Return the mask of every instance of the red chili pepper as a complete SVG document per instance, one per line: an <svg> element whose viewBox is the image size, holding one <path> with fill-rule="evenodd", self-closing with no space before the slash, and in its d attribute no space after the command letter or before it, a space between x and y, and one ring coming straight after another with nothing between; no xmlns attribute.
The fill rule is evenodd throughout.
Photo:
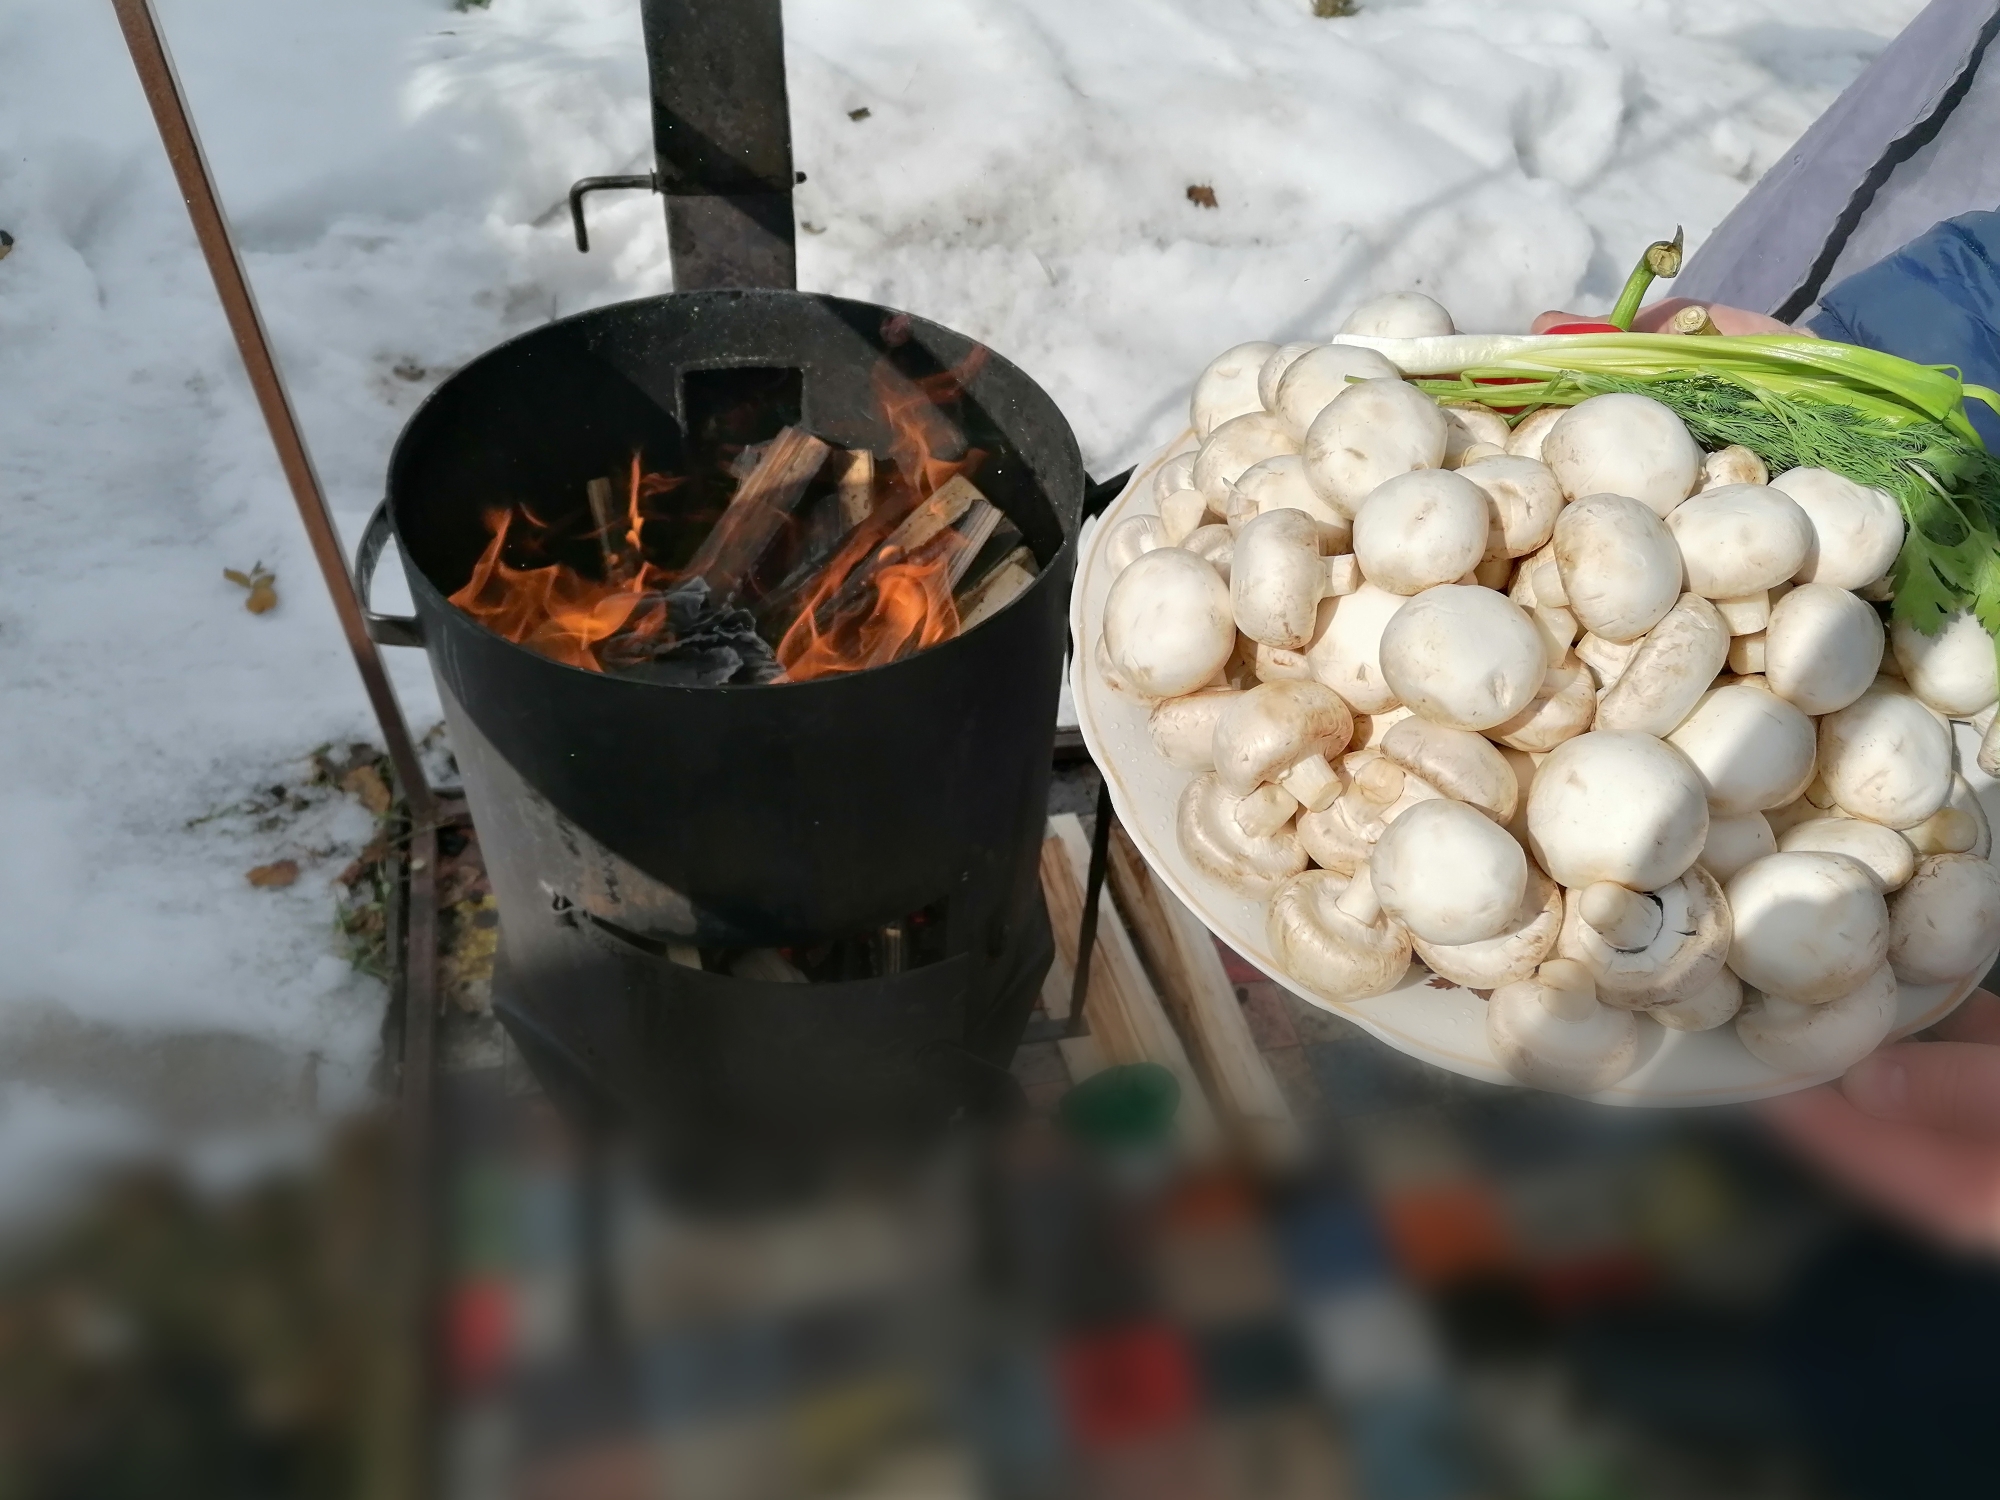
<svg viewBox="0 0 2000 1500"><path fill-rule="evenodd" d="M1627 331L1610 322L1598 321L1578 321L1554 325L1542 331L1546 334L1557 335L1570 335L1604 333L1621 333ZM1534 383L1530 379L1522 377L1491 377L1487 378L1475 378L1475 383L1496 385L1505 384ZM1491 409L1504 415L1514 415L1525 408L1495 407Z"/></svg>

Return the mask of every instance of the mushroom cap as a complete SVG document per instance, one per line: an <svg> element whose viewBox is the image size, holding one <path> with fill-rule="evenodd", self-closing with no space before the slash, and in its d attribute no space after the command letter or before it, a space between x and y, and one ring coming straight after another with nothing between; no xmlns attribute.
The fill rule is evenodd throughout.
<svg viewBox="0 0 2000 1500"><path fill-rule="evenodd" d="M1173 492L1159 502L1158 516L1165 539L1169 545L1181 545L1189 534L1208 522L1212 507L1209 499L1198 490L1190 488Z"/></svg>
<svg viewBox="0 0 2000 1500"><path fill-rule="evenodd" d="M1156 505L1170 495L1180 490L1193 487L1192 473L1198 450L1186 450L1163 461L1153 477L1153 495Z"/></svg>
<svg viewBox="0 0 2000 1500"><path fill-rule="evenodd" d="M1870 688L1851 704L1819 720L1818 772L1842 811L1898 829L1914 827L1936 813L1951 795L1952 745L1945 725L1916 698L1878 686Z"/></svg>
<svg viewBox="0 0 2000 1500"><path fill-rule="evenodd" d="M1421 802L1394 820L1377 842L1369 864L1382 907L1409 929L1412 936L1439 943L1469 943L1493 937L1507 930L1521 901L1527 880L1527 859L1519 844L1489 817L1463 803L1443 798Z"/></svg>
<svg viewBox="0 0 2000 1500"><path fill-rule="evenodd" d="M1471 989L1486 991L1530 977L1554 947L1563 917L1562 889L1530 862L1521 898L1507 926L1493 937L1462 944L1433 943L1413 932L1412 939L1417 956L1437 975Z"/></svg>
<svg viewBox="0 0 2000 1500"><path fill-rule="evenodd" d="M1498 539L1502 553L1510 557L1522 557L1547 545L1565 498L1551 470L1539 460L1502 453L1468 461L1455 472L1478 486L1487 497L1489 540Z"/></svg>
<svg viewBox="0 0 2000 1500"><path fill-rule="evenodd" d="M1894 1025L1900 990L1888 965L1881 964L1846 993L1822 1004L1800 1005L1750 990L1736 1019L1736 1032L1743 1046L1760 1061L1785 1073L1824 1076L1839 1074L1877 1048Z"/></svg>
<svg viewBox="0 0 2000 1500"><path fill-rule="evenodd" d="M1234 648L1236 633L1230 602L1230 588L1207 561L1179 548L1162 547L1142 554L1116 576L1107 595L1102 628L1105 653L1134 693L1151 698L1177 697L1205 686L1225 664Z"/></svg>
<svg viewBox="0 0 2000 1500"><path fill-rule="evenodd" d="M1250 512L1243 521L1269 510L1289 508L1304 511L1318 524L1321 552L1331 555L1349 550L1351 542L1351 522L1319 497L1307 481L1302 458L1294 452L1261 460L1240 474L1233 487L1232 513Z"/></svg>
<svg viewBox="0 0 2000 1500"><path fill-rule="evenodd" d="M1287 508L1261 513L1237 530L1232 556L1229 590L1236 627L1253 640L1294 650L1306 649L1316 632L1319 603L1326 593L1326 568L1320 552L1318 525L1304 512Z"/></svg>
<svg viewBox="0 0 2000 1500"><path fill-rule="evenodd" d="M1575 405L1550 428L1539 455L1555 474L1565 494L1573 500L1605 493L1629 497L1659 516L1668 514L1691 494L1702 475L1703 453L1679 417L1662 403L1638 394L1616 393L1591 397Z"/></svg>
<svg viewBox="0 0 2000 1500"><path fill-rule="evenodd" d="M1350 313L1339 331L1343 334L1382 338L1414 338L1450 335L1457 331L1449 311L1433 298L1413 290L1401 290L1378 295L1363 302Z"/></svg>
<svg viewBox="0 0 2000 1500"><path fill-rule="evenodd" d="M1741 445L1731 445L1706 455L1703 462L1703 491L1739 484L1766 486L1769 482L1768 470L1760 457L1753 451Z"/></svg>
<svg viewBox="0 0 2000 1500"><path fill-rule="evenodd" d="M1817 739L1812 721L1796 707L1768 691L1743 684L1711 688L1666 738L1693 763L1704 783L1712 817L1736 817L1782 806L1798 798L1813 779Z"/></svg>
<svg viewBox="0 0 2000 1500"><path fill-rule="evenodd" d="M1249 834L1234 815L1241 800L1227 793L1212 773L1194 778L1184 790L1177 806L1177 835L1182 852L1195 867L1237 893L1253 899L1268 899L1284 881L1304 868L1308 858L1290 825L1262 838Z"/></svg>
<svg viewBox="0 0 2000 1500"><path fill-rule="evenodd" d="M1217 778L1232 795L1246 796L1262 782L1272 781L1304 757L1317 754L1332 760L1342 754L1353 731L1352 715L1346 703L1332 690L1313 680L1281 680L1264 682L1232 697L1216 718L1212 747Z"/></svg>
<svg viewBox="0 0 2000 1500"><path fill-rule="evenodd" d="M1190 404L1190 422L1198 439L1205 440L1218 425L1238 416L1262 410L1257 388L1261 368L1278 346L1269 342L1255 341L1233 346L1212 360L1196 381Z"/></svg>
<svg viewBox="0 0 2000 1500"><path fill-rule="evenodd" d="M1542 867L1565 887L1581 887L1609 880L1637 891L1653 891L1681 877L1697 858L1708 836L1708 813L1703 782L1693 765L1676 747L1647 734L1592 731L1558 745L1539 766L1528 800L1529 845Z"/></svg>
<svg viewBox="0 0 2000 1500"><path fill-rule="evenodd" d="M1969 853L1981 858L1990 857L1992 847L1990 821L1970 785L1962 775L1953 774L1951 791L1944 807L1922 823L1901 831L1918 856L1947 853Z"/></svg>
<svg viewBox="0 0 2000 1500"><path fill-rule="evenodd" d="M1908 882L1915 870L1917 857L1908 840L1900 833L1877 823L1845 816L1810 818L1787 829L1778 841L1778 849L1787 852L1815 852L1844 855L1861 864L1873 876L1877 889L1885 893L1896 891Z"/></svg>
<svg viewBox="0 0 2000 1500"><path fill-rule="evenodd" d="M1279 345L1260 367L1257 386L1260 402L1267 411L1277 412L1277 390L1283 375L1290 366L1305 354L1320 346L1316 341L1294 341Z"/></svg>
<svg viewBox="0 0 2000 1500"><path fill-rule="evenodd" d="M1874 680L1883 656L1884 635L1880 619L1873 607L1845 589L1822 583L1807 583L1791 589L1773 603L1763 638L1764 675L1772 691L1810 715L1819 716L1841 710L1856 701Z"/></svg>
<svg viewBox="0 0 2000 1500"><path fill-rule="evenodd" d="M1599 704L1590 672L1579 663L1573 660L1549 667L1534 698L1521 712L1486 731L1489 736L1503 745L1519 751L1544 752L1592 728Z"/></svg>
<svg viewBox="0 0 2000 1500"><path fill-rule="evenodd" d="M1411 949L1409 933L1385 912L1373 923L1363 923L1337 906L1352 880L1327 870L1309 870L1286 881L1270 899L1266 930L1275 956L1286 973L1325 999L1341 1001L1365 998L1394 988L1408 971Z"/></svg>
<svg viewBox="0 0 2000 1500"><path fill-rule="evenodd" d="M1224 524L1212 523L1198 527L1181 540L1181 547L1210 563L1226 584L1230 580L1234 549L1234 533Z"/></svg>
<svg viewBox="0 0 2000 1500"><path fill-rule="evenodd" d="M1641 948L1627 951L1614 947L1584 919L1582 910L1584 887L1567 891L1565 918L1556 949L1562 957L1582 963L1592 974L1601 1002L1633 1011L1677 1003L1703 992L1724 967L1730 943L1731 913L1716 878L1696 863L1678 879L1638 897L1657 905L1661 919L1656 935Z"/></svg>
<svg viewBox="0 0 2000 1500"><path fill-rule="evenodd" d="M1442 404L1447 420L1447 445L1445 467L1455 469L1477 457L1504 454L1506 443L1511 434L1504 418L1485 405L1475 402Z"/></svg>
<svg viewBox="0 0 2000 1500"><path fill-rule="evenodd" d="M1155 515L1142 514L1128 517L1116 523L1106 535L1105 555L1115 577L1144 553L1169 545L1161 519Z"/></svg>
<svg viewBox="0 0 2000 1500"><path fill-rule="evenodd" d="M1898 503L1886 492L1861 485L1823 468L1796 468L1773 479L1770 486L1790 496L1809 517L1815 537L1794 577L1799 583L1820 583L1843 589L1860 589L1884 577L1892 567L1903 541L1905 525Z"/></svg>
<svg viewBox="0 0 2000 1500"><path fill-rule="evenodd" d="M1688 590L1711 599L1734 598L1764 590L1793 577L1814 541L1813 527L1804 510L1785 493L1761 485L1735 484L1707 490L1680 504L1667 516L1667 524L1683 556Z"/></svg>
<svg viewBox="0 0 2000 1500"><path fill-rule="evenodd" d="M2000 867L1970 853L1930 855L1918 861L1914 875L1889 901L1890 931L1888 957L1898 980L1919 985L1954 981L1987 968L2000 948Z"/></svg>
<svg viewBox="0 0 2000 1500"><path fill-rule="evenodd" d="M1213 745L1216 720L1225 706L1241 694L1238 689L1225 687L1205 689L1156 703L1149 716L1149 729L1158 753L1171 765L1182 770L1211 771L1215 768Z"/></svg>
<svg viewBox="0 0 2000 1500"><path fill-rule="evenodd" d="M1698 594L1688 592L1643 638L1615 683L1602 694L1594 720L1598 729L1665 736L1684 720L1726 663L1730 640L1728 630L1714 606Z"/></svg>
<svg viewBox="0 0 2000 1500"><path fill-rule="evenodd" d="M1470 480L1446 469L1423 469L1391 477L1372 490L1355 513L1352 525L1352 549L1366 579L1380 587L1409 596L1460 578L1475 567L1485 552L1488 530L1488 502L1484 492Z"/></svg>
<svg viewBox="0 0 2000 1500"><path fill-rule="evenodd" d="M1732 1019L1740 1010L1743 998L1743 986L1737 976L1726 967L1721 967L1705 987L1676 1001L1649 1007L1647 1013L1651 1018L1672 1030L1695 1032L1715 1029Z"/></svg>
<svg viewBox="0 0 2000 1500"><path fill-rule="evenodd" d="M1681 597L1682 565L1679 550L1660 516L1640 501L1615 493L1594 493L1570 503L1558 516L1552 534L1553 553L1569 607L1586 630L1606 640L1623 643L1642 635L1660 621Z"/></svg>
<svg viewBox="0 0 2000 1500"><path fill-rule="evenodd" d="M1897 619L1891 622L1889 637L1894 659L1911 691L1930 707L1952 718L1968 718L1995 704L2000 697L2000 675L1996 675L1996 643L1975 614L1963 609L1954 612L1936 635L1925 635L1907 620Z"/></svg>
<svg viewBox="0 0 2000 1500"><path fill-rule="evenodd" d="M1518 797L1518 780L1502 753L1484 737L1471 731L1455 729L1413 715L1398 722L1380 739L1382 755L1437 788L1445 796L1473 806L1503 826L1512 817Z"/></svg>
<svg viewBox="0 0 2000 1500"><path fill-rule="evenodd" d="M1446 443L1446 419L1435 401L1400 379L1376 378L1353 382L1313 419L1302 446L1309 482L1335 509L1351 517L1370 493L1385 480L1414 470L1438 468L1442 464Z"/></svg>
<svg viewBox="0 0 2000 1500"><path fill-rule="evenodd" d="M1533 977L1496 988L1487 1002L1486 1029L1490 1049L1509 1074L1524 1084L1561 1092L1588 1093L1610 1086L1630 1072L1637 1058L1637 1026L1633 1014L1591 1000L1586 1008L1573 990L1569 1002L1550 1003L1556 984L1581 988L1589 984L1588 976L1559 960L1550 960ZM1581 1012L1579 1020L1564 1014L1565 1010Z"/></svg>
<svg viewBox="0 0 2000 1500"><path fill-rule="evenodd" d="M1754 860L1777 851L1777 838L1768 820L1759 812L1728 816L1716 815L1711 804L1710 827L1698 863L1724 885L1742 868Z"/></svg>
<svg viewBox="0 0 2000 1500"><path fill-rule="evenodd" d="M1316 618L1316 632L1306 651L1315 678L1335 690L1357 713L1380 714L1401 706L1401 701L1384 676L1380 660L1380 645L1387 626L1412 600L1365 583L1352 594L1321 601Z"/></svg>
<svg viewBox="0 0 2000 1500"><path fill-rule="evenodd" d="M1380 637L1380 666L1391 693L1421 716L1455 728L1482 730L1511 719L1531 702L1545 677L1546 664L1539 632L1520 608L1498 592L1468 585L1441 585L1416 596L1390 620Z"/></svg>
<svg viewBox="0 0 2000 1500"><path fill-rule="evenodd" d="M1378 351L1359 345L1328 344L1308 352L1287 368L1278 384L1275 403L1271 406L1292 433L1302 441L1312 423L1333 400L1345 392L1353 381L1379 379L1400 380L1400 372Z"/></svg>
<svg viewBox="0 0 2000 1500"><path fill-rule="evenodd" d="M1219 512L1228 506L1231 487L1246 470L1267 458L1298 452L1298 444L1277 417L1260 409L1231 418L1215 427L1203 443L1194 464L1192 483Z"/></svg>
<svg viewBox="0 0 2000 1500"><path fill-rule="evenodd" d="M1885 962L1889 938L1889 914L1871 873L1857 861L1839 854L1779 851L1742 868L1725 889L1735 928L1727 963L1742 980L1765 993L1799 1004L1820 1004L1850 992Z"/></svg>
<svg viewBox="0 0 2000 1500"><path fill-rule="evenodd" d="M1513 429L1506 447L1509 454L1544 461L1543 446L1551 429L1568 412L1565 408L1545 406L1523 418Z"/></svg>

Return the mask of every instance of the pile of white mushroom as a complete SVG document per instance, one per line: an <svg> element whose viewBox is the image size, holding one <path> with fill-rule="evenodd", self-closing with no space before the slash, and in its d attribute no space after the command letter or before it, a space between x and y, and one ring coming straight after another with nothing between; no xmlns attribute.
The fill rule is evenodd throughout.
<svg viewBox="0 0 2000 1500"><path fill-rule="evenodd" d="M1892 1028L1901 984L1959 982L2000 949L2000 881L1986 819L1955 764L1952 719L1987 727L1998 695L1993 641L1970 615L1931 638L1883 619L1904 522L1892 497L1817 468L1771 476L1747 448L1704 453L1672 410L1641 395L1611 394L1535 412L1514 426L1481 406L1440 406L1368 346L1239 344L1207 366L1191 399L1197 450L1167 460L1152 483L1157 512L1120 520L1102 543L1115 573L1094 651L1105 682L1148 703L1157 753L1194 775L1178 803L1178 842L1190 863L1228 889L1267 904L1270 949L1294 980L1333 1002L1380 995L1402 983L1413 961L1486 996L1492 1052L1518 1080L1568 1092L1608 1088L1636 1065L1642 1017L1687 1032L1733 1024L1744 1048L1788 1075L1833 1073L1875 1048ZM1342 333L1411 338L1453 331L1444 308L1408 292L1365 305Z"/></svg>

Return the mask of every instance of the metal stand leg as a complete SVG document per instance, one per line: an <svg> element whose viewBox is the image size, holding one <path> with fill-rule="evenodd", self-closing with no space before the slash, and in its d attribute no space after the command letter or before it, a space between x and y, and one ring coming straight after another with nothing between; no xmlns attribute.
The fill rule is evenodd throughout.
<svg viewBox="0 0 2000 1500"><path fill-rule="evenodd" d="M1089 977L1098 924L1100 901L1105 879L1111 828L1115 817L1108 785L1101 781L1097 805L1090 862L1088 870L1066 1035L1083 1035Z"/></svg>

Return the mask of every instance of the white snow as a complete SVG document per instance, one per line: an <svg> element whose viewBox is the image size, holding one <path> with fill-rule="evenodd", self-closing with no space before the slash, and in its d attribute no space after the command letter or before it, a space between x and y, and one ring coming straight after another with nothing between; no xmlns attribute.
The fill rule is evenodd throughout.
<svg viewBox="0 0 2000 1500"><path fill-rule="evenodd" d="M1352 19L1315 19L1308 0L798 0L787 8L803 285L909 307L985 340L1046 384L1073 421L1094 473L1120 468L1182 425L1186 383L1214 351L1245 338L1323 334L1365 294L1407 284L1439 296L1468 328L1514 328L1543 307L1603 304L1639 247L1680 223L1698 240L1897 29L1919 0L1821 0L1805 23L1791 0L1374 0ZM368 831L360 810L327 800L294 826L192 819L295 772L311 746L371 734L367 709L233 351L107 4L9 0L0 19L0 223L18 238L0 279L0 1047L58 1023L79 1037L236 1036L313 1069L320 1109L364 1096L383 996L337 956L327 884ZM158 4L329 493L350 539L374 502L394 434L432 384L488 345L559 313L669 288L659 204L641 193L593 200L594 253L575 254L560 200L575 176L642 169L651 153L636 0L505 0L459 12L444 0L161 0ZM43 1139L124 1142L143 1103L112 1066L47 1078L0 1068L0 1161ZM275 567L283 605L253 618L222 568ZM392 652L398 682L419 731L437 716L423 661ZM307 873L286 892L250 889L247 866L297 857ZM1191 184L1213 187L1216 209L1189 202Z"/></svg>

